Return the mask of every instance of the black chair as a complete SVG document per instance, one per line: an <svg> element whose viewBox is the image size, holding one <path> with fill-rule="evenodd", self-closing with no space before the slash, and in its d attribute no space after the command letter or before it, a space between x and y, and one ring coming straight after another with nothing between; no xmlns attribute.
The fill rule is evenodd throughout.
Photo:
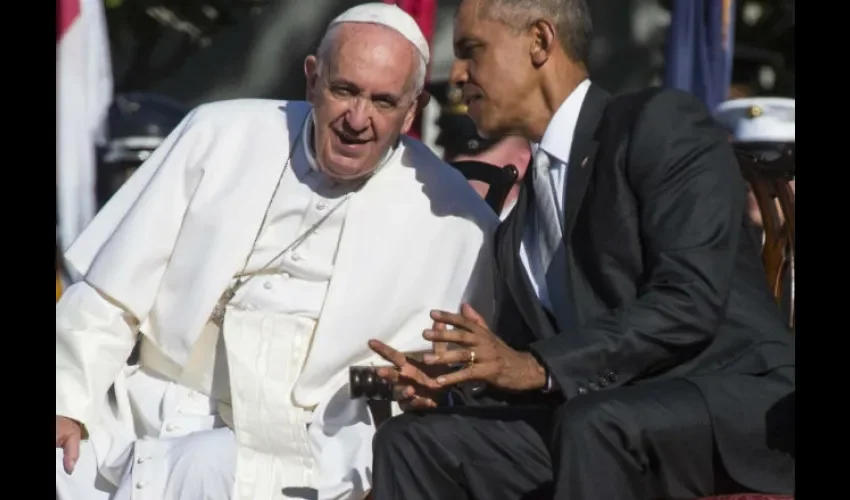
<svg viewBox="0 0 850 500"><path fill-rule="evenodd" d="M460 161L450 162L450 165L462 173L467 180L474 180L486 183L490 186L484 199L497 214L501 214L505 202L507 197L519 176L519 172L516 166L509 164L502 168L487 163L471 160L464 160Z"/></svg>
<svg viewBox="0 0 850 500"><path fill-rule="evenodd" d="M789 266L793 266L795 255L795 194L789 183L795 176L795 151L790 148L784 149L778 157L768 160L762 155L738 147L735 152L743 175L751 187L759 207L763 224L764 242L762 249L762 258L769 286L777 302L781 304L784 295L791 292L786 288L791 286L787 279ZM787 311L789 325L794 329L796 317L792 299Z"/></svg>

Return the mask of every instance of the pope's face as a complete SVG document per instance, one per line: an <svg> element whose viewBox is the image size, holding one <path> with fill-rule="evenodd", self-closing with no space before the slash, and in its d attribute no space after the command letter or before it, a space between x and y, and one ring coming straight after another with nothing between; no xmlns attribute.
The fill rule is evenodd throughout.
<svg viewBox="0 0 850 500"><path fill-rule="evenodd" d="M351 23L338 26L333 46L325 60L321 61L310 55L305 62L309 102L313 103L314 125L314 142L318 167L329 176L342 180L355 179L372 173L386 153L411 126L416 112L416 99L414 75L418 65L417 54L411 44L399 34L384 26Z"/></svg>

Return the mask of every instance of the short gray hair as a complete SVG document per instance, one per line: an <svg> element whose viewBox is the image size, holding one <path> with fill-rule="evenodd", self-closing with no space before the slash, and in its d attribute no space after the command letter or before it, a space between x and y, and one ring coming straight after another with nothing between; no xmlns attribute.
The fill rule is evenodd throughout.
<svg viewBox="0 0 850 500"><path fill-rule="evenodd" d="M347 23L338 23L330 26L323 36L319 44L316 55L319 63L318 70L320 73L325 69L325 65L331 60L331 52L335 45L338 28ZM409 46L413 50L418 61L414 76L414 90L417 95L421 93L424 88L427 71L427 65L424 57L414 45L408 42Z"/></svg>
<svg viewBox="0 0 850 500"><path fill-rule="evenodd" d="M560 44L571 59L586 66L588 62L592 35L592 25L590 13L585 0L482 0L480 15L490 19L497 20L517 29L526 29L537 19L545 19L550 21L554 24Z"/></svg>

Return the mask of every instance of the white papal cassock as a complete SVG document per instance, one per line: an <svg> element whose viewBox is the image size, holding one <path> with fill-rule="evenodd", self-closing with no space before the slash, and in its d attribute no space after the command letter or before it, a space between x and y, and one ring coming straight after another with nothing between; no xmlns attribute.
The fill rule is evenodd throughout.
<svg viewBox="0 0 850 500"><path fill-rule="evenodd" d="M372 418L364 402L347 398L347 367L378 361L366 345L374 337L403 350L428 348L420 333L432 324L427 313L434 308L454 309L469 300L488 320L493 310L490 242L497 218L461 176L414 139L404 138L360 189L333 182L316 170L309 142L312 122L309 103L240 99L205 105L193 111L102 211L65 256L87 280L68 289L57 305L57 414L81 421L89 432L73 475L65 475L57 449L57 489L61 499L357 498L370 486ZM211 312L229 284L239 277L249 278L228 304L222 328L210 320ZM324 217L318 230L266 268L266 263ZM139 332L142 340L139 365L125 364ZM280 175L291 154L290 168Z"/></svg>

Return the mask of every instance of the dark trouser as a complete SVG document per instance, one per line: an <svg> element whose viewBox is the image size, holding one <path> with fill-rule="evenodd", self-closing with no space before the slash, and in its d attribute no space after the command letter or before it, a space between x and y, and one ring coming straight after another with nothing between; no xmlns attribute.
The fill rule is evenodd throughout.
<svg viewBox="0 0 850 500"><path fill-rule="evenodd" d="M374 500L458 500L465 499L488 500L539 499L606 500L682 499L743 491L729 480L716 458L710 416L699 390L686 380L674 380L642 384L593 393L570 400L555 410L501 407L457 408L446 411L405 414L389 420L380 427L374 443Z"/></svg>

